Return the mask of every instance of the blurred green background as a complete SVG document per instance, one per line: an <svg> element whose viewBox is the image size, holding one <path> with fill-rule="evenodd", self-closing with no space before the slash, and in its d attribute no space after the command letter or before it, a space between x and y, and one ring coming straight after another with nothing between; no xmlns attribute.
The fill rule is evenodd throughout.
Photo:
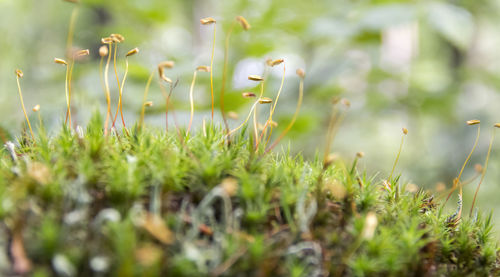
<svg viewBox="0 0 500 277"><path fill-rule="evenodd" d="M225 34L238 14L244 16L253 27L245 32L237 25L230 40L226 109L238 112L241 119L231 122L231 126L238 126L250 108L250 102L241 98L241 91L259 91L246 77L250 74L262 74L266 58L284 58L287 70L284 89L274 118L284 127L293 115L298 95L298 79L294 73L298 67L306 70L305 97L299 119L294 129L282 144L285 148L290 141L293 152L312 157L323 149L332 97L337 96L348 98L352 104L333 144L333 150L350 163L358 150L366 153L360 164L371 174L378 173L382 179L389 173L399 145L402 127L407 127L409 132L397 171L402 173L402 180L433 189L439 181L450 187L473 143L476 129L464 123L470 119L481 119L483 127L479 145L464 175L464 179L474 175L473 164L484 162L493 123L500 121L500 54L499 1L487 0L425 1L368 1L230 0L222 1L194 0L172 1L150 0L82 0L78 10L73 47L91 50L90 58L77 62L74 73L73 110L76 124L84 124L95 109L105 112L105 98L100 81L98 50L101 38L113 33L123 34L126 39L119 47L119 71L123 74L125 52L137 46L141 53L130 58L130 72L124 92L125 117L130 126L137 120L145 83L150 72L163 60L175 60L176 66L166 74L179 83L173 94L173 105L178 123L185 126L189 118L188 91L194 69L200 65L210 65L213 26L201 26L198 19L209 16L218 20L214 70L215 93L217 97L221 86ZM25 72L22 82L26 105L29 109L39 103L44 122L54 131L60 126L65 110L64 85L65 69L52 61L56 57L64 58L68 25L75 4L63 1L0 0L0 106L1 126L14 135L20 135L24 120L17 93L14 71L18 67ZM484 211L495 210L495 217L500 221L500 141L494 145L487 175L479 194L479 207ZM195 125L210 117L209 73L199 73L195 93L196 104ZM147 98L156 104L148 112L146 119L150 125L164 126L164 101L156 78ZM277 65L270 73L265 95L274 98L281 79L282 67ZM465 208L468 212L476 182L466 187ZM110 76L114 104L118 98L112 70ZM218 108L215 116L221 122Z"/></svg>

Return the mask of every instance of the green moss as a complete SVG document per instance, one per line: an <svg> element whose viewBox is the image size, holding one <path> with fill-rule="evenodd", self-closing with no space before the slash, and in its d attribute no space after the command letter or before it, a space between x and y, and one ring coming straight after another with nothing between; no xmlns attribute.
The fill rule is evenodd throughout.
<svg viewBox="0 0 500 277"><path fill-rule="evenodd" d="M447 224L448 214L442 212L429 193L421 191L415 193L405 192L404 186L397 184L390 192L379 182L338 161L323 171L322 163L317 159L310 161L285 153L254 153L251 142L242 134L234 137L230 145L225 142L223 129L209 126L206 136L199 132L188 136L152 129L132 129L129 136L119 134L103 137L101 116L95 115L82 135L64 128L55 136L49 137L41 131L35 145L25 137L20 139L15 149L15 159L6 147L0 154L0 215L6 239L16 232L22 233L27 258L33 263L33 271L37 276L62 275L69 272L82 276L102 274L106 276L189 276L223 275L318 276L322 274L355 276L464 275L488 276L498 274L496 241L491 236L492 226L491 217L464 218L456 225ZM237 188L233 195L228 177L236 179ZM369 219L375 212L378 224L370 227Z"/></svg>

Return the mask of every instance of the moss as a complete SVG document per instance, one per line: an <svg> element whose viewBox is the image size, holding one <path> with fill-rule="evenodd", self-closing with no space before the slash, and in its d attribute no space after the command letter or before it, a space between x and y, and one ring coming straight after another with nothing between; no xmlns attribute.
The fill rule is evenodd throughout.
<svg viewBox="0 0 500 277"><path fill-rule="evenodd" d="M209 126L205 135L201 132L182 133L166 132L150 128L131 128L129 135L103 136L101 116L95 114L82 136L64 127L56 136L48 137L42 130L34 143L27 137L21 137L13 153L6 148L0 154L0 215L3 231L10 242L19 233L25 249L25 257L11 256L13 263L23 258L32 262L32 271L38 276L73 274L83 276L103 274L113 276L191 276L224 275L317 276L322 274L355 276L464 275L488 276L498 274L496 241L491 236L492 225L491 216L464 219L452 225L428 192L405 192L405 186L396 183L392 189L384 188L381 182L337 161L325 169L319 158L311 161L285 153L265 152L263 148L256 154L243 132L227 144L222 128ZM7 250L12 253L12 242ZM6 273L13 268L2 268Z"/></svg>

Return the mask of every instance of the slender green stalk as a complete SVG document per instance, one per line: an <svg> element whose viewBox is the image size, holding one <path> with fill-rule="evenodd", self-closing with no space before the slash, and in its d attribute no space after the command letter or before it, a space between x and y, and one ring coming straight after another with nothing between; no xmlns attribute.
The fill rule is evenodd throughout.
<svg viewBox="0 0 500 277"><path fill-rule="evenodd" d="M329 123L327 131L325 148L323 158L323 165L327 164L328 157L330 153L330 150L333 138L335 124L337 120L338 108L337 110L336 103L334 103L333 106L332 112L329 121Z"/></svg>
<svg viewBox="0 0 500 277"><path fill-rule="evenodd" d="M71 129L71 113L70 109L71 95L71 87L72 69L74 62L74 56L72 52L73 39L74 35L74 30L78 13L79 7L77 3L72 11L69 24L67 37L66 50L66 55L71 65L69 69L69 74L67 67L66 80L67 102L67 110L66 114L65 123L66 125L69 119L69 126Z"/></svg>
<svg viewBox="0 0 500 277"><path fill-rule="evenodd" d="M78 14L78 5L76 5L73 9L70 19L70 20L67 37L66 50L66 57L69 59L73 58L72 57L72 47L74 32L74 28Z"/></svg>
<svg viewBox="0 0 500 277"><path fill-rule="evenodd" d="M214 23L213 42L211 58L210 69L210 77L211 97L211 117L213 123L214 113L214 95L213 76L213 65L215 49L216 37L216 23Z"/></svg>
<svg viewBox="0 0 500 277"><path fill-rule="evenodd" d="M224 104L225 89L227 76L228 58L229 45L230 37L233 31L236 21L234 21L227 33L225 38L224 57L223 72L221 88L220 97L220 107L223 120L227 133L229 130L229 126L227 120L227 118L225 112L225 102Z"/></svg>
<svg viewBox="0 0 500 277"><path fill-rule="evenodd" d="M70 69L68 65L69 64L65 64L66 68L65 85L65 94L67 106L66 115L65 124L67 124L70 108L69 90L69 79Z"/></svg>
<svg viewBox="0 0 500 277"><path fill-rule="evenodd" d="M270 113L269 117L264 126L259 139L257 143L256 150L258 149L258 146L263 137L268 126L269 125L270 125L272 121L272 117L274 113L277 104L284 85L285 76L286 68L284 62L283 64L283 73L281 82L277 95L276 99L270 111ZM271 125L270 132L267 140L266 141L266 146L272 134L272 129L273 131L272 125Z"/></svg>
<svg viewBox="0 0 500 277"><path fill-rule="evenodd" d="M70 59L70 63L69 68L67 65L67 93L68 91L67 98L67 108L66 119L65 124L67 124L69 120L69 126L70 130L72 126L71 111L71 101L72 81L72 76L74 65L74 56Z"/></svg>
<svg viewBox="0 0 500 277"><path fill-rule="evenodd" d="M226 137L229 137L230 135L238 130L245 125L248 121L254 110L259 102L258 99L252 106L248 115L243 123L234 129L233 129L227 133Z"/></svg>
<svg viewBox="0 0 500 277"><path fill-rule="evenodd" d="M445 206L447 202L451 196L454 191L456 190L457 186L462 186L462 184L460 184L460 180L463 172L472 155L475 150L479 140L480 134L480 126L478 123L477 133L475 141L471 150L463 164L458 176L454 181L453 184L453 186L444 203Z"/></svg>
<svg viewBox="0 0 500 277"><path fill-rule="evenodd" d="M31 136L33 140L34 143L35 141L35 137L26 111L23 99L22 92L19 79L22 75L22 73L20 73L20 74L16 72L16 78L20 100L22 108Z"/></svg>
<svg viewBox="0 0 500 277"><path fill-rule="evenodd" d="M141 109L140 119L139 124L139 128L141 129L144 123L145 109L145 105L149 89L149 88L155 72L153 70L150 75L147 81L144 93L143 95L143 99Z"/></svg>
<svg viewBox="0 0 500 277"><path fill-rule="evenodd" d="M37 115L39 122L39 131L42 127L43 129L43 123L42 118L40 112L41 111L37 111Z"/></svg>
<svg viewBox="0 0 500 277"><path fill-rule="evenodd" d="M485 162L483 172L482 170L481 178L475 191L472 204L470 210L469 216L473 215L472 214L476 199L478 192L483 181L485 176L488 165L489 159L491 152L495 134L495 131L496 127L494 127L492 133L488 150ZM460 185L460 189L462 189L462 188Z"/></svg>
<svg viewBox="0 0 500 277"><path fill-rule="evenodd" d="M168 131L168 115L169 107L170 95L166 90L161 80L159 82L160 88L165 99L165 117L166 121L165 125L166 129L164 130Z"/></svg>
<svg viewBox="0 0 500 277"><path fill-rule="evenodd" d="M402 149L404 142L405 137L407 133L406 129L404 128L403 127L403 132L399 149L393 166L390 174L388 178L389 179L387 179L391 186L392 188L392 177L395 169L399 160Z"/></svg>
<svg viewBox="0 0 500 277"><path fill-rule="evenodd" d="M299 98L297 102L296 109L291 121L288 125L276 140L273 144L266 149L266 153L272 150L285 136L291 129L293 126L297 118L302 104L303 98L303 89L304 79L300 77L299 92Z"/></svg>

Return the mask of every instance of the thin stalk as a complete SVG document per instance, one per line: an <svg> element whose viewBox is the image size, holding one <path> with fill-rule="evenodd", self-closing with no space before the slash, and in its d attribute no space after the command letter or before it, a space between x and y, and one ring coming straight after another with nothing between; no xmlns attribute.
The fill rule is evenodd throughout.
<svg viewBox="0 0 500 277"><path fill-rule="evenodd" d="M116 63L117 52L118 44L119 43L115 42L113 62L114 69L115 75L117 82L117 87L120 88L121 86L118 74Z"/></svg>
<svg viewBox="0 0 500 277"><path fill-rule="evenodd" d="M103 91L106 91L106 89L103 78L103 64L104 56L102 56L100 57L99 70L100 81Z"/></svg>
<svg viewBox="0 0 500 277"><path fill-rule="evenodd" d="M182 145L184 145L184 141L182 137L178 123L176 117L175 112L176 111L172 110L172 113L175 127L178 134L180 140ZM178 80L174 83L176 84L170 83L170 86L166 104L167 106L167 112L170 104L170 99L174 88L177 86Z"/></svg>
<svg viewBox="0 0 500 277"><path fill-rule="evenodd" d="M330 123L330 132L328 140L328 152L325 152L325 160L323 161L326 161L330 152L331 144L332 146L333 141L337 134L342 122L346 116L347 110L350 106L349 102L345 100L343 100L343 105L344 103L345 108L336 120L335 121L332 114L332 119Z"/></svg>
<svg viewBox="0 0 500 277"><path fill-rule="evenodd" d="M448 201L452 194L456 189L458 185L462 186L462 184L460 184L460 179L465 168L472 155L475 150L479 140L480 134L480 125L478 125L477 133L475 141L471 150L463 164L458 176L454 181L453 184L453 186L445 201L444 205L446 205L447 201Z"/></svg>
<svg viewBox="0 0 500 277"><path fill-rule="evenodd" d="M104 76L107 105L107 112L104 129L104 135L106 136L108 133L108 127L109 121L111 114L111 110L109 82L109 66L111 58L112 52L111 53L113 44L111 43L107 45L110 47L108 48L110 48L108 52L108 58L106 63Z"/></svg>
<svg viewBox="0 0 500 277"><path fill-rule="evenodd" d="M30 122L27 114L26 111L24 103L21 89L19 80L19 76L16 76L16 78L18 89L19 94L22 108L30 133L33 140L33 142L35 142L35 138Z"/></svg>
<svg viewBox="0 0 500 277"><path fill-rule="evenodd" d="M253 127L254 131L255 145L257 148L259 138L258 135L258 131L257 114L257 110L258 108L256 107L253 112Z"/></svg>
<svg viewBox="0 0 500 277"><path fill-rule="evenodd" d="M168 93L167 92L163 84L160 79L159 83L160 87L160 88L165 99L165 102L166 108L165 108L166 128L165 130L168 131L168 114L169 104L170 94Z"/></svg>
<svg viewBox="0 0 500 277"><path fill-rule="evenodd" d="M37 115L39 122L39 130L43 128L43 123L42 118L39 110L37 113Z"/></svg>
<svg viewBox="0 0 500 277"><path fill-rule="evenodd" d="M468 179L463 182L461 182L461 186L464 187L469 184L476 180L477 178L481 176L481 173L476 173L475 175ZM441 194L437 199L442 199L447 195L445 194L450 193L455 189L451 188Z"/></svg>
<svg viewBox="0 0 500 277"><path fill-rule="evenodd" d="M243 123L234 129L230 131L226 134L226 137L228 137L233 133L240 129L242 127L247 123L249 119L252 114L252 113L259 102L258 99L252 106L248 115Z"/></svg>
<svg viewBox="0 0 500 277"><path fill-rule="evenodd" d="M70 129L71 127L71 114L70 110L71 90L71 86L72 68L74 61L74 56L72 52L72 48L74 33L74 29L76 21L78 14L78 4L73 8L70 20L68 30L66 48L66 56L71 64L70 72L68 75L68 69L67 67L66 80L67 103L68 104L65 121L66 125L69 119L70 122ZM69 86L68 84L69 81Z"/></svg>
<svg viewBox="0 0 500 277"><path fill-rule="evenodd" d="M145 104L147 97L150 85L153 78L155 72L153 71L150 75L147 81L145 89L143 96L143 98L141 110L139 125L139 128L143 128L142 127L144 123L145 109Z"/></svg>
<svg viewBox="0 0 500 277"><path fill-rule="evenodd" d="M272 122L272 118L281 93L284 85L285 74L286 68L284 62L283 64L283 73L281 82L277 95L276 100L275 100L271 110L270 113L268 120L266 122L262 131L259 139L257 143L256 149L258 149L258 146L261 140L262 140L268 125ZM271 124L270 132L268 138L266 142L266 146L272 134L272 131L273 129Z"/></svg>
<svg viewBox="0 0 500 277"><path fill-rule="evenodd" d="M257 107L256 107L253 112L253 123L254 130L255 144L257 147L258 143L259 137L258 138L257 113ZM265 78L261 83L261 85L260 94L258 99L262 98L262 97L264 93L264 88Z"/></svg>
<svg viewBox="0 0 500 277"><path fill-rule="evenodd" d="M189 134L193 119L194 115L194 100L193 96L194 90L195 80L196 82L197 71L195 70L193 75L193 79L190 88L189 96L190 100L190 109L191 107L190 114L190 118L187 130L187 134Z"/></svg>
<svg viewBox="0 0 500 277"><path fill-rule="evenodd" d="M73 40L74 28L78 14L78 6L75 6L73 9L70 19L70 20L67 37L66 50L66 56L69 60L70 59L72 55L71 52L72 44Z"/></svg>
<svg viewBox="0 0 500 277"><path fill-rule="evenodd" d="M216 35L216 23L214 23L213 43L212 50L211 58L210 71L210 78L211 96L211 117L213 123L214 111L214 98L213 79L213 65L215 49Z"/></svg>
<svg viewBox="0 0 500 277"><path fill-rule="evenodd" d="M124 85L127 77L129 64L128 61L128 55L125 59L125 72L122 80L121 85L119 88L119 99L116 114L115 112L115 117L113 121L113 125L111 126L115 127L115 123L117 119L118 114L118 110L120 112L122 123L124 128L126 129L126 127L123 115L122 106L122 97Z"/></svg>
<svg viewBox="0 0 500 277"><path fill-rule="evenodd" d="M475 191L475 192L469 215L470 217L472 214L478 192L483 181L485 176L491 152L495 134L495 126L492 132L492 133L488 150L485 162L483 171L482 172L481 178ZM460 189L462 188L460 185Z"/></svg>
<svg viewBox="0 0 500 277"><path fill-rule="evenodd" d="M337 110L336 104L334 104L332 113L331 114L328 127L327 135L327 139L325 147L323 161L323 165L327 164L328 157L330 153L331 143L332 145L334 127L337 120L338 108Z"/></svg>
<svg viewBox="0 0 500 277"><path fill-rule="evenodd" d="M402 137L399 149L393 166L391 172L389 176L388 181L391 185L392 187L392 176L397 165L402 149L404 143L404 139L406 135L404 134L402 134Z"/></svg>
<svg viewBox="0 0 500 277"><path fill-rule="evenodd" d="M225 38L224 55L224 59L223 72L221 89L220 96L220 106L221 112L227 133L229 130L229 126L227 120L227 118L225 112L224 100L225 90L227 75L228 57L229 45L229 40L235 26L236 22L233 22L233 23L227 33Z"/></svg>
<svg viewBox="0 0 500 277"><path fill-rule="evenodd" d="M69 70L69 72L67 71L67 92L68 90L67 101L67 108L66 119L65 124L67 124L69 119L69 126L71 130L72 121L71 116L71 100L72 80L72 76L74 65L74 55L71 59L69 67L70 68L67 67L67 70Z"/></svg>
<svg viewBox="0 0 500 277"><path fill-rule="evenodd" d="M295 122L298 116L301 106L303 99L303 87L304 79L302 78L300 79L299 90L299 98L297 104L296 109L291 121L285 129L276 140L273 144L266 149L266 153L273 149L284 137L291 129Z"/></svg>
<svg viewBox="0 0 500 277"><path fill-rule="evenodd" d="M67 124L69 113L70 108L69 91L69 79L70 69L68 64L65 64L66 68L65 85L65 94L67 106L66 117L65 121L65 125Z"/></svg>

